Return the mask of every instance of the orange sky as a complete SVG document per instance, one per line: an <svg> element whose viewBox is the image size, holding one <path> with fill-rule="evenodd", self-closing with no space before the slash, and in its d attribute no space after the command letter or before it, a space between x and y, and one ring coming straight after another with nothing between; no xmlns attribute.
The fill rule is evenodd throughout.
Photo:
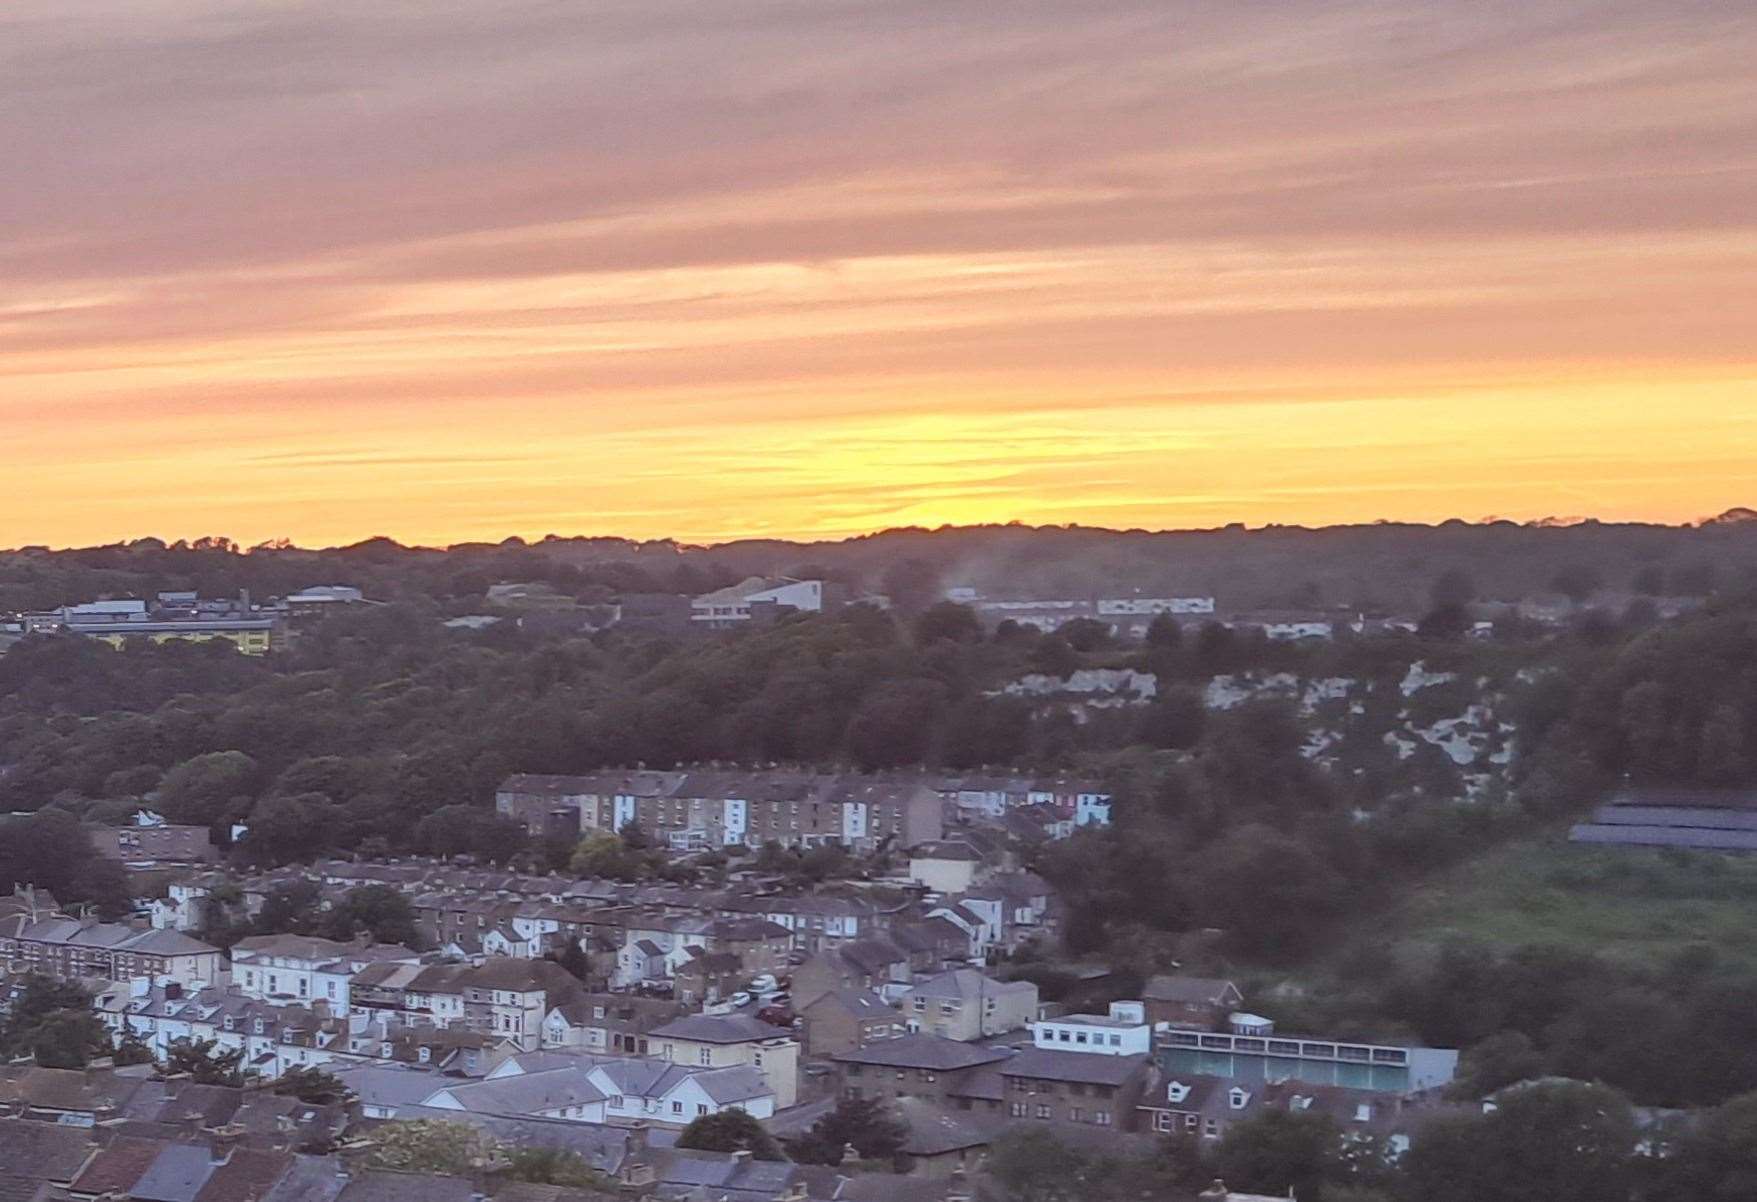
<svg viewBox="0 0 1757 1202"><path fill-rule="evenodd" d="M0 26L0 545L96 543L149 534L333 543L379 534L425 543L563 532L712 540L751 535L836 536L899 524L1020 520L1152 527L1560 514L1684 521L1757 500L1757 22L1749 2L1093 0L992 5L942 0L626 0L359 4L336 0L7 0Z"/></svg>

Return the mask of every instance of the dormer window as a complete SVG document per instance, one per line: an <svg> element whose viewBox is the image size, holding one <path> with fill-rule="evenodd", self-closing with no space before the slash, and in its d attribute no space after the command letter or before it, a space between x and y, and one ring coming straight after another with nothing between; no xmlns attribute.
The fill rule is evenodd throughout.
<svg viewBox="0 0 1757 1202"><path fill-rule="evenodd" d="M421 1063L428 1063L431 1059L431 1047L424 1046L419 1048L418 1053L418 1061Z"/></svg>
<svg viewBox="0 0 1757 1202"><path fill-rule="evenodd" d="M1355 1121L1364 1123L1370 1121L1372 1116L1371 1105L1366 1103L1358 1103L1355 1109Z"/></svg>
<svg viewBox="0 0 1757 1202"><path fill-rule="evenodd" d="M1251 1096L1246 1090L1235 1088L1230 1091L1229 1097L1231 1108L1235 1110L1242 1110L1247 1106Z"/></svg>
<svg viewBox="0 0 1757 1202"><path fill-rule="evenodd" d="M1167 1090L1168 1102L1175 1104L1184 1102L1189 1095L1191 1088L1188 1084L1177 1081L1168 1083Z"/></svg>

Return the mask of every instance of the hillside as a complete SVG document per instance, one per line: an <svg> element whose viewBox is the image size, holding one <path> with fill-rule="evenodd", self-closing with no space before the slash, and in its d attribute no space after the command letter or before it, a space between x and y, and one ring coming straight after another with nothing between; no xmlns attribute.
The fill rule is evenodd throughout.
<svg viewBox="0 0 1757 1202"><path fill-rule="evenodd" d="M1449 572L1467 581L1477 598L1509 601L1562 591L1626 601L1631 594L1697 595L1752 579L1757 570L1757 520L1738 509L1696 525L1511 523L1243 528L1157 532L1079 527L983 526L893 530L834 542L742 541L707 547L609 538L563 538L435 548L404 547L384 538L327 550L268 545L241 555L223 538L169 546L153 538L116 546L50 552L40 548L0 552L0 610L46 606L103 593L195 587L210 595L246 588L265 596L325 580L358 584L377 597L471 598L495 580L542 579L595 600L625 589L702 591L750 574L824 575L916 605L952 586L972 587L993 596L1214 595L1227 610L1300 605L1415 614L1427 609L1436 580Z"/></svg>

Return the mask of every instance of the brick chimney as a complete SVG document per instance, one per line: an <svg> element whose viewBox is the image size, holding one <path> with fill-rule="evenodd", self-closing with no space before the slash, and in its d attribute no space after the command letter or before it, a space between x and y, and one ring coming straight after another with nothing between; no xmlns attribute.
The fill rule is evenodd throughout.
<svg viewBox="0 0 1757 1202"><path fill-rule="evenodd" d="M234 1151L242 1141L245 1134L245 1128L237 1124L228 1124L210 1130L209 1137L210 1155L215 1164L222 1164L228 1161Z"/></svg>

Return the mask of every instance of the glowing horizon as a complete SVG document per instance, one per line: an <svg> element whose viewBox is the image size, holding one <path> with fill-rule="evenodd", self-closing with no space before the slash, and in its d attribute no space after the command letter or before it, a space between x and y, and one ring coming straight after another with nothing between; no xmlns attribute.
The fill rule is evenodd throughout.
<svg viewBox="0 0 1757 1202"><path fill-rule="evenodd" d="M1435 0L1312 0L1261 8L1224 0L1103 0L1078 7L1023 0L1002 12L915 0L615 0L582 7L513 2L484 11L282 0L244 12L215 0L93 0L73 14L49 0L16 0L0 12L0 147L11 187L0 189L0 545L95 545L151 535L341 545L379 534L421 545L579 534L708 543L746 537L836 538L896 526L1008 522L1155 528L1584 516L1680 524L1757 500L1757 78L1757 17L1735 2L1444 5Z"/></svg>

